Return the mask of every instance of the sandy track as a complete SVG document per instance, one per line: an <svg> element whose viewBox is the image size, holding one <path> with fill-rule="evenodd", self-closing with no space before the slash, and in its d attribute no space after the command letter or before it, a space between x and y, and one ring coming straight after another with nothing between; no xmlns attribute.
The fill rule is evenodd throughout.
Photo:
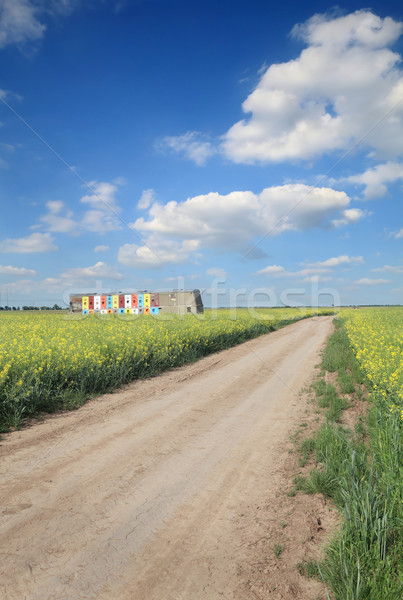
<svg viewBox="0 0 403 600"><path fill-rule="evenodd" d="M5 436L1 442L0 483L1 511L0 536L0 596L8 600L208 600L249 597L239 590L238 574L247 548L247 525L242 522L242 507L267 502L277 494L285 441L302 416L298 392L311 378L324 343L331 330L331 316L305 320L187 366L149 380L136 382L122 391L93 400L78 411L54 416L25 430Z"/></svg>

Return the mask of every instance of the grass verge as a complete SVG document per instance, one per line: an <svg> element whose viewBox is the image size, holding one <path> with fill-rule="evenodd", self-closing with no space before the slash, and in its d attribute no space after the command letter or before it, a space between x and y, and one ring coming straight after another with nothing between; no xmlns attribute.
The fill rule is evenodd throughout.
<svg viewBox="0 0 403 600"><path fill-rule="evenodd" d="M397 600L403 597L403 502L403 457L401 439L401 421L399 415L385 411L384 404L373 402L366 419L359 419L354 429L347 428L339 423L343 410L349 406L349 401L339 393L349 394L352 401L358 402L362 399L364 385L370 387L355 357L340 319L335 319L335 333L330 338L322 360L322 376L314 385L317 402L325 410L323 423L314 436L299 443L302 463L314 456L315 466L308 476L295 478L293 492L318 493L333 499L341 514L341 527L326 549L325 558L319 562L309 561L298 566L300 573L309 577L317 576L325 582L333 600ZM326 371L336 375L337 386L327 383L324 377Z"/></svg>

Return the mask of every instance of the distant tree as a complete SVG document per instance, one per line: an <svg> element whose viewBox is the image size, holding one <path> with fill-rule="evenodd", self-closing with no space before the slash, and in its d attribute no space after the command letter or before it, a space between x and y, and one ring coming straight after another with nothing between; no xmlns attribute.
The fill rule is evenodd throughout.
<svg viewBox="0 0 403 600"><path fill-rule="evenodd" d="M62 307L60 306L56 303L55 303L52 308L54 310L62 310Z"/></svg>

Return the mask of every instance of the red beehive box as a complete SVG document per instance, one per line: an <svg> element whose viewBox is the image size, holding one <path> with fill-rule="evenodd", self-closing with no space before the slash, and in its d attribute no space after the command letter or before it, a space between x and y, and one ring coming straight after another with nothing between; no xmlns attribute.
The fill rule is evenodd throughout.
<svg viewBox="0 0 403 600"><path fill-rule="evenodd" d="M125 308L125 296L123 295L119 295L119 308Z"/></svg>
<svg viewBox="0 0 403 600"><path fill-rule="evenodd" d="M101 296L101 309L106 309L107 307L107 297L105 296Z"/></svg>
<svg viewBox="0 0 403 600"><path fill-rule="evenodd" d="M138 298L137 294L132 294L132 307L134 308L138 307Z"/></svg>
<svg viewBox="0 0 403 600"><path fill-rule="evenodd" d="M94 309L94 296L89 296L89 309Z"/></svg>
<svg viewBox="0 0 403 600"><path fill-rule="evenodd" d="M151 294L151 306L154 307L158 307L159 305L159 294Z"/></svg>

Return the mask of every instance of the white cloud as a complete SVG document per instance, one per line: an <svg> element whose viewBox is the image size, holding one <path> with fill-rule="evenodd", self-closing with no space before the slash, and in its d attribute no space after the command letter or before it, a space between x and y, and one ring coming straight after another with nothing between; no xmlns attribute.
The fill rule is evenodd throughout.
<svg viewBox="0 0 403 600"><path fill-rule="evenodd" d="M156 238L150 240L150 245L141 245L126 243L120 247L118 253L118 260L121 264L132 267L141 268L160 268L170 264L183 264L190 260L191 254L197 250L199 245L197 241L187 240L180 242L169 240L159 240Z"/></svg>
<svg viewBox="0 0 403 600"><path fill-rule="evenodd" d="M270 265L259 271L254 274L257 275L271 275L277 277L294 277L305 278L305 280L311 280L312 277L317 277L321 274L328 273L331 269L319 266L301 269L297 271L288 271L281 266L275 265Z"/></svg>
<svg viewBox="0 0 403 600"><path fill-rule="evenodd" d="M31 276L36 275L36 271L31 269L15 267L11 266L12 265L4 266L0 265L0 274L5 275L27 276Z"/></svg>
<svg viewBox="0 0 403 600"><path fill-rule="evenodd" d="M164 137L158 145L161 148L166 147L176 152L181 153L187 158L193 161L200 166L204 165L207 159L217 152L212 144L199 132L195 131L189 131L182 135L178 136L170 136Z"/></svg>
<svg viewBox="0 0 403 600"><path fill-rule="evenodd" d="M273 275L279 275L285 273L286 273L284 267L277 265L270 265L260 270L255 274L260 275L264 275L268 274Z"/></svg>
<svg viewBox="0 0 403 600"><path fill-rule="evenodd" d="M309 267L336 267L340 265L354 263L359 264L363 264L364 260L362 256L351 257L347 255L341 255L337 257L332 257L324 261L314 263L310 263L306 265Z"/></svg>
<svg viewBox="0 0 403 600"><path fill-rule="evenodd" d="M238 163L281 161L292 159L309 159L327 152L344 149L366 137L363 142L381 156L397 156L403 151L403 105L396 106L403 95L403 80L399 67L400 55L387 48L398 39L402 31L402 24L388 17L382 19L367 10L360 10L346 16L332 19L325 15L316 15L305 23L294 28L293 34L308 44L299 57L286 63L273 64L266 70L256 88L243 103L243 111L249 116L233 125L223 137L222 144L224 151L229 158Z"/></svg>
<svg viewBox="0 0 403 600"><path fill-rule="evenodd" d="M207 269L206 274L213 277L221 278L225 278L227 277L227 273L224 268L219 268L215 267L217 268L211 268Z"/></svg>
<svg viewBox="0 0 403 600"><path fill-rule="evenodd" d="M46 25L42 22L48 17L67 16L75 7L78 3L77 0L0 0L0 48L14 44L20 47L24 47L29 43L35 42L41 39L46 31Z"/></svg>
<svg viewBox="0 0 403 600"><path fill-rule="evenodd" d="M36 41L42 37L46 28L44 24L39 21L38 16L38 5L30 0L0 0L0 48L12 44L22 45L28 42Z"/></svg>
<svg viewBox="0 0 403 600"><path fill-rule="evenodd" d="M40 217L40 221L42 221L50 232L68 233L77 232L79 225L73 220L73 212L65 208L63 201L50 201L46 203L48 209L48 213ZM64 212L64 215L61 213Z"/></svg>
<svg viewBox="0 0 403 600"><path fill-rule="evenodd" d="M24 238L15 239L9 238L0 243L0 252L9 253L38 253L54 251L58 249L53 243L54 239L49 233L32 233L32 234Z"/></svg>
<svg viewBox="0 0 403 600"><path fill-rule="evenodd" d="M350 209L346 209L340 212L341 218L336 219L332 221L334 227L346 226L357 222L368 214L372 214L357 208L352 208Z"/></svg>
<svg viewBox="0 0 403 600"><path fill-rule="evenodd" d="M304 281L312 281L313 279L324 281L331 279L331 277L324 277L323 275L331 272L332 269L341 265L354 263L358 264L362 264L364 261L362 256L352 257L345 255L341 255L337 257L333 257L323 261L312 263L300 264L305 268L295 271L287 271L284 267L277 265L270 265L258 271L255 275L269 275L277 277L295 277L304 278Z"/></svg>
<svg viewBox="0 0 403 600"><path fill-rule="evenodd" d="M89 204L92 208L85 212L80 225L86 230L98 233L103 233L121 228L121 222L119 216L120 208L118 205L115 197L119 187L122 183L120 179L116 179L113 183L93 181L88 182L92 192L83 196L80 201L84 204Z"/></svg>
<svg viewBox="0 0 403 600"><path fill-rule="evenodd" d="M60 278L66 282L72 280L72 281L92 279L100 279L121 280L122 276L116 269L110 266L106 262L98 261L95 265L81 268L72 268L61 274Z"/></svg>
<svg viewBox="0 0 403 600"><path fill-rule="evenodd" d="M386 183L392 183L400 179L403 179L403 163L389 162L381 164L367 170L361 174L355 175L339 180L365 186L364 195L365 199L370 200L384 196L387 192L387 188Z"/></svg>
<svg viewBox="0 0 403 600"><path fill-rule="evenodd" d="M390 280L382 279L361 278L353 283L360 285L369 285L367 286L376 285L380 285L390 283Z"/></svg>
<svg viewBox="0 0 403 600"><path fill-rule="evenodd" d="M99 245L94 248L94 252L105 252L111 249L110 248L108 245Z"/></svg>
<svg viewBox="0 0 403 600"><path fill-rule="evenodd" d="M81 203L91 206L89 210L85 210L82 214L75 218L73 212L67 208L63 202L59 200L46 202L48 213L40 217L41 225L51 232L78 234L84 231L90 231L96 233L103 233L120 229L121 227L121 221L119 217L120 209L116 199L116 194L120 185L125 183L124 178L117 178L112 183L106 182L91 181L88 185L91 187L91 193L85 195L80 199ZM34 225L31 229L42 226L40 225Z"/></svg>
<svg viewBox="0 0 403 600"><path fill-rule="evenodd" d="M150 188L143 191L139 201L137 205L138 208L142 210L144 209L148 209L149 207L153 202L155 198L155 194L154 190Z"/></svg>
<svg viewBox="0 0 403 600"><path fill-rule="evenodd" d="M194 240L205 247L223 248L227 250L243 250L257 236L269 235L273 236L289 230L306 230L311 228L327 226L330 218L348 206L350 201L345 193L326 188L314 188L301 184L288 184L264 189L259 195L249 191L235 191L223 196L215 192L190 198L183 202L172 201L163 206L155 202L149 209L149 218L139 218L133 225L134 229L151 234L158 239Z"/></svg>
<svg viewBox="0 0 403 600"><path fill-rule="evenodd" d="M397 265L393 266L389 265L385 265L382 267L371 269L372 272L388 272L403 273L403 266L401 265Z"/></svg>
<svg viewBox="0 0 403 600"><path fill-rule="evenodd" d="M398 239L403 238L403 228L401 229L400 230L400 231L393 233L393 237L396 239Z"/></svg>

